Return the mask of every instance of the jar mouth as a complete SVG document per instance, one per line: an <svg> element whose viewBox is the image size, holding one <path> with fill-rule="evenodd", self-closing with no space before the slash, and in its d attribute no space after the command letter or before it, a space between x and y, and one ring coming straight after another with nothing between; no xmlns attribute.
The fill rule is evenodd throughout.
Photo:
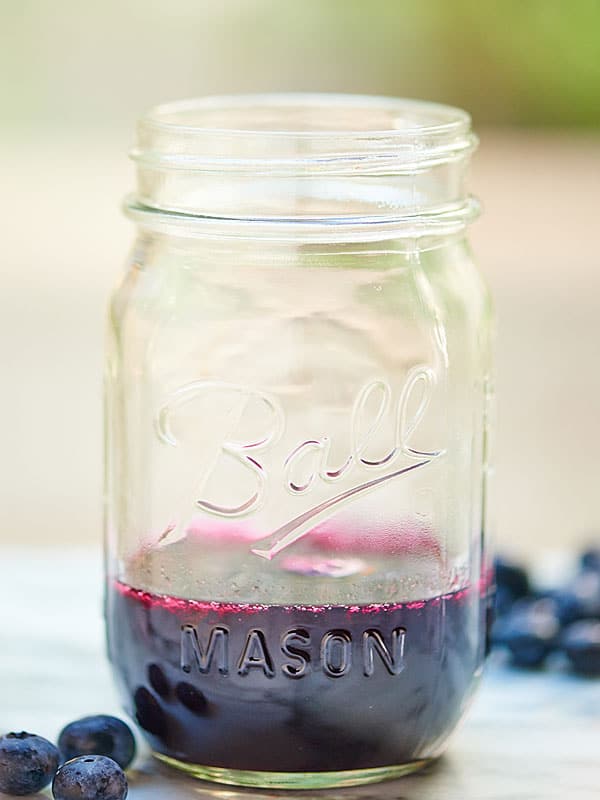
<svg viewBox="0 0 600 800"><path fill-rule="evenodd" d="M321 173L340 174L358 170L363 174L420 169L465 155L477 144L472 132L470 115L458 108L419 100L373 96L329 94L250 94L215 96L183 100L154 107L141 120L138 127L138 142L131 152L132 159L140 164L159 166L169 169L234 171L273 172L292 174L314 170Z"/></svg>
<svg viewBox="0 0 600 800"><path fill-rule="evenodd" d="M232 132L244 134L313 135L357 136L367 133L383 135L414 131L424 133L449 131L470 126L470 115L463 110L443 104L412 99L381 96L318 93L278 94L274 93L212 96L182 100L155 106L146 115L143 122L158 127L192 131Z"/></svg>
<svg viewBox="0 0 600 800"><path fill-rule="evenodd" d="M139 122L137 142L131 153L137 167L137 191L128 206L131 215L149 225L152 220L146 212L175 215L198 220L227 220L248 223L258 232L260 224L276 225L282 234L284 225L302 224L294 235L305 236L314 228L322 228L326 238L336 230L375 224L390 232L407 218L412 231L432 228L424 221L445 217L450 209L458 227L468 219L473 208L465 191L464 181L469 157L477 142L467 113L453 107L415 100L353 95L307 94L211 96L165 104L150 110Z"/></svg>

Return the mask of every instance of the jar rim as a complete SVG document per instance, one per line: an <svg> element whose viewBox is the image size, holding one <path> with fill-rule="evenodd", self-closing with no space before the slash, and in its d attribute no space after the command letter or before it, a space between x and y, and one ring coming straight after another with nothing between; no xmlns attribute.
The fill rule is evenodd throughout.
<svg viewBox="0 0 600 800"><path fill-rule="evenodd" d="M398 98L386 96L332 93L264 93L252 94L215 95L174 101L154 106L142 118L142 125L164 130L248 136L305 137L333 137L337 138L372 137L398 138L450 133L470 130L471 116L462 109L444 104L410 98ZM316 126L315 112L331 116L342 111L360 113L364 121L366 112L378 111L380 115L385 114L392 124L387 126L359 125L344 128L336 127L253 127L218 124L208 124L209 118L248 110L256 117L258 110L285 113L285 120L293 110L309 112L305 124ZM191 115L199 115L198 124L191 124ZM201 115L207 119L202 125Z"/></svg>
<svg viewBox="0 0 600 800"><path fill-rule="evenodd" d="M357 171L366 174L412 171L464 157L476 146L469 113L454 107L420 100L364 95L287 93L283 94L251 94L211 96L177 101L156 106L148 111L139 121L137 142L130 155L138 164L172 170L259 172L286 174L313 171L323 174L346 174Z"/></svg>

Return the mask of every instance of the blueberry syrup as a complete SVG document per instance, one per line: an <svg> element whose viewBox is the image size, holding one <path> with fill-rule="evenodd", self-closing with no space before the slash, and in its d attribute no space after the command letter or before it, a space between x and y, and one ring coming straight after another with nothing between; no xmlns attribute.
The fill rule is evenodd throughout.
<svg viewBox="0 0 600 800"><path fill-rule="evenodd" d="M125 706L143 730L155 751L188 763L232 769L280 772L339 771L397 765L435 756L465 710L483 659L486 596L479 586L411 602L325 605L210 602L144 591L124 582L111 581L107 593L109 651Z"/></svg>

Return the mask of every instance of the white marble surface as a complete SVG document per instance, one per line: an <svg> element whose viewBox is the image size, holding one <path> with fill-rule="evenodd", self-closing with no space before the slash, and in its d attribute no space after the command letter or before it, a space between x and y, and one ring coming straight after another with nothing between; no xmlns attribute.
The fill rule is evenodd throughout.
<svg viewBox="0 0 600 800"><path fill-rule="evenodd" d="M600 681L578 680L559 673L523 674L497 666L490 667L466 722L456 734L446 756L427 771L395 782L331 792L306 792L301 797L410 800L584 800L600 797ZM98 551L18 550L0 552L0 730L29 729L54 739L65 722L88 713L119 711L103 649L103 626L101 614L101 560ZM134 770L130 774L130 800L259 800L295 794L281 791L247 791L204 784L183 778L153 763L142 748ZM49 791L37 797L50 797Z"/></svg>

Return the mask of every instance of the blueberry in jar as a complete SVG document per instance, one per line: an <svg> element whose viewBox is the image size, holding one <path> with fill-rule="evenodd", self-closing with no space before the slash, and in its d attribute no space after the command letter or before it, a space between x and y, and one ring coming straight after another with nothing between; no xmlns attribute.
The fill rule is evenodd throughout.
<svg viewBox="0 0 600 800"><path fill-rule="evenodd" d="M167 718L159 702L149 690L142 686L135 690L133 697L135 710L135 717L140 727L149 733L159 736L165 736L167 728Z"/></svg>

